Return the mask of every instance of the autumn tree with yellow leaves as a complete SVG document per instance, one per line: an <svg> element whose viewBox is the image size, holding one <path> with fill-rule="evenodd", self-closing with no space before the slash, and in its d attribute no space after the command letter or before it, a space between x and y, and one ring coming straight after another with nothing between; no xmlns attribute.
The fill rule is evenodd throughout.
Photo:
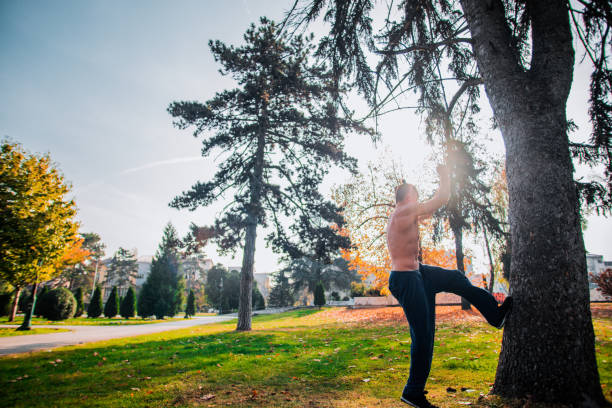
<svg viewBox="0 0 612 408"><path fill-rule="evenodd" d="M11 284L15 289L15 300L11 310L9 321L14 319L19 293L27 285L34 284L32 303L20 329L29 330L31 313L35 303L38 283L46 281L58 275L66 264L71 262L79 251L80 241L77 232L79 224L74 220L77 211L74 201L66 197L71 188L48 155L37 156L26 151L20 144L3 141L0 150L0 225L0 277Z"/></svg>

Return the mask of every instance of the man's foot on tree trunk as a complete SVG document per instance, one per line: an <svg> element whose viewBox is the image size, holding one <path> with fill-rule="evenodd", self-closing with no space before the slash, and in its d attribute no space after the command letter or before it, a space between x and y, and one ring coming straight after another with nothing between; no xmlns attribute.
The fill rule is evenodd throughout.
<svg viewBox="0 0 612 408"><path fill-rule="evenodd" d="M504 327L506 321L508 316L512 309L513 301L513 300L512 296L508 296L504 301L500 307L499 305L499 310L501 315L501 319L499 323L497 325L493 325L497 328L500 329Z"/></svg>

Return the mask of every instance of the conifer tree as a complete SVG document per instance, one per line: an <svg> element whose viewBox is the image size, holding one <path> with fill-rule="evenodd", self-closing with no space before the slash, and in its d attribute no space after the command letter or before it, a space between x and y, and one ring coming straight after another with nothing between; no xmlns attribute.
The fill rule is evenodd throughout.
<svg viewBox="0 0 612 408"><path fill-rule="evenodd" d="M75 317L81 317L84 311L83 298L83 291L82 287L78 287L75 292L74 295L77 303L76 310L74 316Z"/></svg>
<svg viewBox="0 0 612 408"><path fill-rule="evenodd" d="M323 284L320 282L318 282L315 288L314 295L314 304L320 308L321 308L321 306L325 305L326 301L325 296Z"/></svg>
<svg viewBox="0 0 612 408"><path fill-rule="evenodd" d="M185 318L189 318L195 315L196 312L195 297L193 290L190 290L189 293L187 300L187 304L185 312Z"/></svg>
<svg viewBox="0 0 612 408"><path fill-rule="evenodd" d="M164 230L161 242L151 264L151 270L144 283L139 295L138 304L138 312L141 317L148 317L154 315L159 319L165 316L174 316L180 309L184 301L184 281L179 274L178 265L180 255L179 251L182 244L175 229L171 223L168 223Z"/></svg>
<svg viewBox="0 0 612 408"><path fill-rule="evenodd" d="M273 274L272 278L274 283L270 292L268 304L272 307L281 307L292 306L295 301L290 283L288 277L285 277L286 269L281 269L281 270Z"/></svg>
<svg viewBox="0 0 612 408"><path fill-rule="evenodd" d="M99 317L102 313L103 305L102 300L101 289L99 285L96 285L93 295L88 306L87 313L88 317L95 318Z"/></svg>
<svg viewBox="0 0 612 408"><path fill-rule="evenodd" d="M259 289L256 281L254 281L253 284L252 302L252 306L253 310L260 310L265 309L265 300L260 290Z"/></svg>
<svg viewBox="0 0 612 408"><path fill-rule="evenodd" d="M348 239L339 235L330 225L343 223L339 207L323 198L317 188L332 165L355 171L356 161L343 152L344 132L369 133L363 126L342 116L335 101L337 96L345 91L334 82L332 74L324 63L310 63L309 55L313 48L312 37L285 36L273 22L262 17L260 26L251 25L244 36L245 45L241 47L228 46L218 41L208 42L214 57L222 66L222 75L230 75L240 87L220 92L206 102L173 102L167 110L176 120L175 125L182 129L194 126L194 136L204 136L202 154L207 157L216 149L220 149L226 157L211 181L199 182L172 201L171 206L193 210L200 206L207 206L218 200L229 188L234 191L233 200L215 222L215 240L223 253L232 252L243 246L239 308L237 330L250 330L254 255L258 225L272 227L266 239L274 251L296 258L306 255L317 245L328 247L330 252L350 246ZM295 219L295 224L288 228L280 222L279 216ZM207 136L210 130L217 132L212 136Z"/></svg>
<svg viewBox="0 0 612 408"><path fill-rule="evenodd" d="M130 286L126 294L121 301L120 306L120 315L127 319L136 315L136 303L134 287Z"/></svg>
<svg viewBox="0 0 612 408"><path fill-rule="evenodd" d="M137 260L135 254L131 251L120 247L113 256L107 270L105 282L106 286L114 285L120 288L126 288L130 286L134 280L139 277Z"/></svg>
<svg viewBox="0 0 612 408"><path fill-rule="evenodd" d="M119 309L119 300L116 286L113 287L105 305L104 309L104 313L105 317L111 318L115 317L118 313Z"/></svg>

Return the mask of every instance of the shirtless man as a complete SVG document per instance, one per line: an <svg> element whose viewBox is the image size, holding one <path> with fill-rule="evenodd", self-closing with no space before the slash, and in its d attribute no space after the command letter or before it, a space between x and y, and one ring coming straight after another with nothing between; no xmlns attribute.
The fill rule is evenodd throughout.
<svg viewBox="0 0 612 408"><path fill-rule="evenodd" d="M424 390L426 381L430 371L433 353L435 325L435 295L439 292L449 292L462 296L475 306L490 324L501 329L512 306L512 297L507 297L501 307L490 293L483 289L473 286L467 278L458 270L449 270L434 266L419 264L418 259L419 248L418 227L418 220L430 216L448 201L450 194L450 181L447 166L438 166L437 170L440 178L440 187L431 200L418 203L418 193L414 185L404 183L396 189L396 206L387 223L387 244L391 258L392 268L389 278L389 289L402 307L409 324L411 337L411 359L409 376L400 400L417 408L430 408L434 406L427 401Z"/></svg>

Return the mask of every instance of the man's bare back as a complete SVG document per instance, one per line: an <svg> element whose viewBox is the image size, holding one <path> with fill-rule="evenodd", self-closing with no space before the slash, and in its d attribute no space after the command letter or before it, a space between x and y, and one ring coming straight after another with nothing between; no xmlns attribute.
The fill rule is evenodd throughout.
<svg viewBox="0 0 612 408"><path fill-rule="evenodd" d="M418 258L419 248L418 223L419 219L430 216L439 208L447 202L450 195L449 176L447 166L438 166L437 170L440 177L440 186L433 198L423 203L418 203L418 193L415 187L411 185L401 185L396 196L396 206L387 223L387 243L393 270L398 271L417 270L419 266Z"/></svg>

